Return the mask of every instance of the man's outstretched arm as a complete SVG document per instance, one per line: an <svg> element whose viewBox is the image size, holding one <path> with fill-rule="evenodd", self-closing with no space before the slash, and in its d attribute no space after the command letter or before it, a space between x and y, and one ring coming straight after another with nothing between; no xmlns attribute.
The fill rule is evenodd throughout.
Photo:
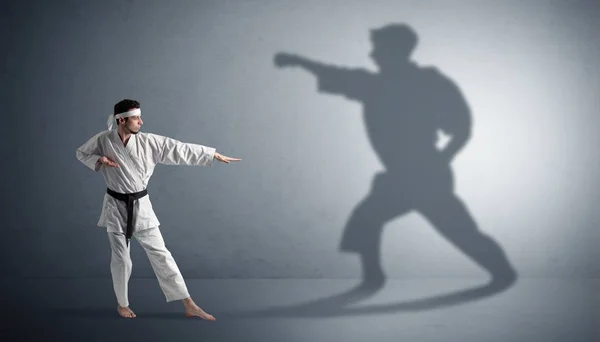
<svg viewBox="0 0 600 342"><path fill-rule="evenodd" d="M228 157L216 152L215 148L198 144L182 142L175 139L154 134L149 135L153 142L155 149L155 162L167 165L182 165L205 166L212 166L215 159L222 162L227 163L234 161L241 161L241 159Z"/></svg>

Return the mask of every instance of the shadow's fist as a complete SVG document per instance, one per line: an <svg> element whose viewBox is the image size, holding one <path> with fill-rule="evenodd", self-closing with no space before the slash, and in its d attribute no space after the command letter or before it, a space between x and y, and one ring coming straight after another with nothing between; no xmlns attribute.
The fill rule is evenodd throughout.
<svg viewBox="0 0 600 342"><path fill-rule="evenodd" d="M299 64L300 58L297 56L292 54L286 53L277 53L274 58L274 64L278 67L282 67L295 66Z"/></svg>

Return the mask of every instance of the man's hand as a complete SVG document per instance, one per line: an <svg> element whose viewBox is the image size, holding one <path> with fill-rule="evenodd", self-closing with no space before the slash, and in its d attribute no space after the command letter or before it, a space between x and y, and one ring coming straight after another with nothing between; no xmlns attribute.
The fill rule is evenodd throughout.
<svg viewBox="0 0 600 342"><path fill-rule="evenodd" d="M119 165L110 159L105 156L102 157L98 159L98 163L102 164L103 165L111 167L115 167L118 168L119 166Z"/></svg>
<svg viewBox="0 0 600 342"><path fill-rule="evenodd" d="M231 158L220 154L216 152L214 154L214 158L217 160L228 164L233 161L241 161L241 159L235 158Z"/></svg>

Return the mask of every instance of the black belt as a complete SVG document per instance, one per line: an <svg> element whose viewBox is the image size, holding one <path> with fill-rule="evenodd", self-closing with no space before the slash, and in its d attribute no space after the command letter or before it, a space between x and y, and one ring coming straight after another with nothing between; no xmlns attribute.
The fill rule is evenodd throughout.
<svg viewBox="0 0 600 342"><path fill-rule="evenodd" d="M147 191L146 189L142 191L134 193L126 194L119 193L107 188L107 193L114 198L118 200L124 201L126 203L127 213L127 217L126 240L127 246L129 245L129 241L133 233L133 209L134 201L147 195Z"/></svg>

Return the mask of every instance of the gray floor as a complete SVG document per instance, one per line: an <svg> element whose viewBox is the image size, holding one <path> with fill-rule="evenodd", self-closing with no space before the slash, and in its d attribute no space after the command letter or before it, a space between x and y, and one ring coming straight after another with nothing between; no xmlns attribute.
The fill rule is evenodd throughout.
<svg viewBox="0 0 600 342"><path fill-rule="evenodd" d="M183 305L179 302L166 303L155 279L131 279L131 306L138 317L132 320L122 319L117 314L110 279L71 280L67 279L4 279L1 341L48 340L55 337L59 341L245 341L382 341L533 342L537 341L600 342L600 280L521 279L511 288L501 293L489 295L484 289L478 288L483 282L472 279L389 280L382 289L369 295L351 290L358 282L338 279L294 280L267 279L257 280L209 280L187 279L189 289L198 304L217 318L217 322L207 322L183 316Z"/></svg>

